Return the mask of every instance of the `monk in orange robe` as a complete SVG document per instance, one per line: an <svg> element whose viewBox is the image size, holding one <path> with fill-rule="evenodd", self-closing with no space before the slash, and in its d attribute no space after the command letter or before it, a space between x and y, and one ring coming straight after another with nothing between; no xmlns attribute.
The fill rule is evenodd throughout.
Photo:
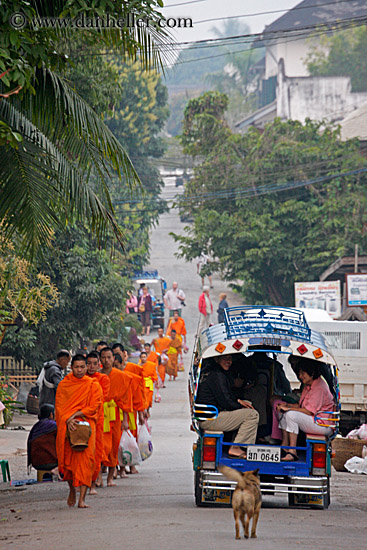
<svg viewBox="0 0 367 550"><path fill-rule="evenodd" d="M169 321L166 333L167 336L171 337L171 330L175 330L176 334L182 337L183 339L184 344L186 345L186 336L187 332L184 319L180 317L177 310L175 310L173 316Z"/></svg>
<svg viewBox="0 0 367 550"><path fill-rule="evenodd" d="M151 350L151 344L149 343L145 343L144 346L144 351L146 352L147 356L147 361L152 362L156 365L156 369L158 369L158 359L159 355L154 351Z"/></svg>
<svg viewBox="0 0 367 550"><path fill-rule="evenodd" d="M104 432L103 439L105 452L107 459L102 463L108 467L107 486L114 486L113 479L115 469L118 463L118 450L122 429L128 429L129 425L129 418L128 413L133 410L133 395L131 389L132 378L126 373L117 369L112 367L114 360L114 356L111 348L106 347L101 350L100 358L103 367L101 372L109 376L110 382L110 391L104 406ZM121 421L119 408L123 413L123 418Z"/></svg>
<svg viewBox="0 0 367 550"><path fill-rule="evenodd" d="M90 494L93 495L97 494L96 486L101 487L103 486L101 471L101 463L107 459L105 454L103 440L104 418L104 407L101 407L100 415L96 427L96 442L95 465L95 469L92 478L92 485L90 490ZM103 402L107 401L110 390L110 380L108 376L100 372L100 361L98 352L92 352L87 355L87 376L97 380L101 387L103 395Z"/></svg>
<svg viewBox="0 0 367 550"><path fill-rule="evenodd" d="M140 360L139 364L143 367L143 373L146 387L148 391L148 411L152 407L153 401L154 387L154 383L158 380L158 376L155 363L147 361L147 354L145 351L140 353Z"/></svg>
<svg viewBox="0 0 367 550"><path fill-rule="evenodd" d="M166 371L170 378L174 380L177 378L178 368L178 357L182 350L182 340L181 336L177 335L174 329L172 329L171 334L170 346L167 353L169 359L166 367Z"/></svg>
<svg viewBox="0 0 367 550"><path fill-rule="evenodd" d="M159 357L163 353L167 353L170 345L171 338L164 336L164 332L162 328L158 328L158 337L153 340L151 345L154 346L155 351ZM161 379L163 387L165 387L164 385L166 370L166 365L162 361L158 366L158 374Z"/></svg>
<svg viewBox="0 0 367 550"><path fill-rule="evenodd" d="M74 506L76 502L76 496L75 487L80 487L80 494L78 504L78 508L87 508L85 501L87 488L91 486L95 463L96 425L98 421L103 401L102 389L98 381L86 376L87 368L85 356L75 355L72 360L71 365L72 372L63 379L57 388L55 406L57 429L56 449L57 451L59 471L64 475L63 479L69 483L69 495L67 500L68 506ZM91 432L87 448L82 451L74 451L71 447L66 433L75 431L80 420L85 420L90 424Z"/></svg>

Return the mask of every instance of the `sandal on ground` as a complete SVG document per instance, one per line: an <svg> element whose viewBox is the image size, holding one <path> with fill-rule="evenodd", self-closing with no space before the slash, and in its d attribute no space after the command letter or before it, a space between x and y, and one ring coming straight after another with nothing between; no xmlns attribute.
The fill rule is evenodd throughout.
<svg viewBox="0 0 367 550"><path fill-rule="evenodd" d="M298 456L294 453L290 451L287 451L285 455L281 460L284 461L290 462L294 461L298 461ZM288 454L289 455L293 458L286 458Z"/></svg>

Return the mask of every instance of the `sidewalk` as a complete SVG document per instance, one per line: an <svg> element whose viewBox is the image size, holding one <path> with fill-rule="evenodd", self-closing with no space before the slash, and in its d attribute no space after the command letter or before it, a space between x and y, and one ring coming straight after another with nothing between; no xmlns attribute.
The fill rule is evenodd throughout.
<svg viewBox="0 0 367 550"><path fill-rule="evenodd" d="M35 469L29 476L27 472L27 438L32 427L38 419L36 415L26 414L15 414L10 426L6 429L0 429L0 459L5 459L9 461L10 471L12 480L18 479L35 478ZM0 490L8 488L8 484L2 482L2 478L0 478ZM17 429L19 426L25 429Z"/></svg>

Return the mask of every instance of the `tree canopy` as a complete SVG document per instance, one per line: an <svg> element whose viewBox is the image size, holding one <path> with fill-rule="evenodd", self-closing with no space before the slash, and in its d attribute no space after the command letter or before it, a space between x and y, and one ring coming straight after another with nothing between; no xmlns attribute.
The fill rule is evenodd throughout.
<svg viewBox="0 0 367 550"><path fill-rule="evenodd" d="M352 89L355 92L363 92L367 91L367 27L363 26L342 31L330 36L326 36L322 38L320 46L313 47L307 57L306 62L309 71L312 76L347 76L351 77Z"/></svg>
<svg viewBox="0 0 367 550"><path fill-rule="evenodd" d="M197 100L189 102L186 109L182 142L187 153L197 156L201 162L185 189L181 207L194 217L193 225L186 228L186 236L174 236L180 244L180 252L186 259L193 259L203 251L213 255L215 267L242 292L247 302L293 305L293 282L305 280L317 280L322 271L338 257L352 252L356 243L367 252L367 179L366 172L343 177L343 173L366 167L366 159L360 155L358 141L341 142L338 128L307 120L304 125L297 121L282 122L277 120L266 126L263 132L253 128L244 135L233 134L224 121L226 95L205 94ZM334 173L339 175L328 180Z"/></svg>
<svg viewBox="0 0 367 550"><path fill-rule="evenodd" d="M33 256L36 251L50 244L56 231L78 218L89 220L91 228L99 238L111 232L122 245L122 234L115 219L107 184L113 172L126 185L139 184L139 178L126 152L88 102L75 91L75 86L66 80L72 58L67 55L67 45L81 37L86 49L93 49L93 55L103 54L109 49L120 52L125 60L138 59L143 67L161 65L160 47L167 39L166 33L154 25L116 29L99 29L42 28L35 30L30 22L34 16L73 17L83 14L105 17L106 13L120 17L132 12L155 22L161 15L157 9L161 4L160 0L118 2L114 0L103 0L88 7L86 3L75 0L51 2L1 1L0 20L2 31L0 35L0 144L0 189L2 197L0 208L3 232L6 238L18 237L24 251ZM13 12L23 12L29 24L19 29L13 28L10 21ZM98 108L101 101L100 97L91 98ZM100 85L103 73L98 75Z"/></svg>

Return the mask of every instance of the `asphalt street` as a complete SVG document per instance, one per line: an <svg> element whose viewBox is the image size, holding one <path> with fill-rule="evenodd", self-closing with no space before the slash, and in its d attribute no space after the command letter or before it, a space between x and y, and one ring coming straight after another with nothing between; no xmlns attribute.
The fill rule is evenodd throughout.
<svg viewBox="0 0 367 550"><path fill-rule="evenodd" d="M183 312L189 331L188 343L191 351L185 358L185 370L175 382L168 382L162 392L162 402L153 406L151 421L154 447L153 455L139 467L140 474L117 480L116 487L100 489L96 497L87 497L88 509L68 508L66 504L67 490L66 484L58 482L15 488L0 482L0 549L39 548L43 550L106 550L118 548L137 550L144 548L151 550L210 550L231 549L243 546L265 550L308 548L345 550L346 546L357 549L366 548L367 532L366 521L366 478L347 474L335 474L332 481L332 504L328 511L288 508L286 499L273 497L265 499L258 527L258 540L235 541L231 509L196 508L194 504L191 450L195 435L191 432L187 394L187 377L191 352L198 320L197 302L201 289L195 263L188 264L174 256L177 246L169 235L171 231L181 232L183 228L176 213L172 211L162 216L159 226L152 232L151 253L151 267L157 268L170 284L176 279L187 296L187 305ZM27 431L0 431L0 458L9 458L14 474L26 477L24 449L27 435L34 418L29 416L14 422L26 425ZM218 302L217 296L227 286L216 277L212 294L215 308ZM229 293L229 304L236 304L238 300L234 294ZM172 181L168 181L165 193L173 194Z"/></svg>

